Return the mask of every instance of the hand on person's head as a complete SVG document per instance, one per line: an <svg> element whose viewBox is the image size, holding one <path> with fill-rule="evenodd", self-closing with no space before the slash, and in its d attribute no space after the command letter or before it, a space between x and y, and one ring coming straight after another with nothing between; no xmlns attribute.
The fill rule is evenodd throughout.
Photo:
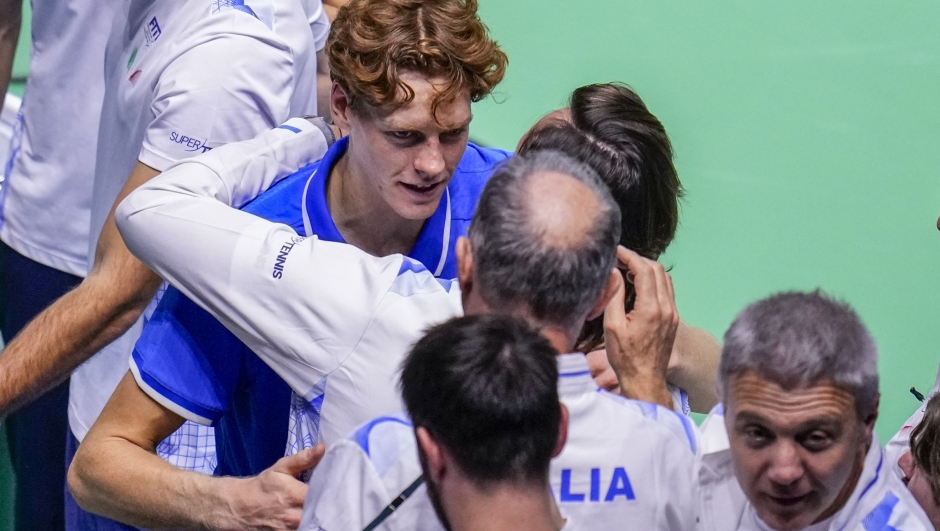
<svg viewBox="0 0 940 531"><path fill-rule="evenodd" d="M656 403L672 408L671 396L666 385L666 374L679 322L671 278L661 264L620 246L618 250L618 266L627 270L627 280L634 284L636 299L633 309L627 314L624 308L625 286L622 281L606 309L604 318L605 342L608 359L615 372L624 396Z"/></svg>

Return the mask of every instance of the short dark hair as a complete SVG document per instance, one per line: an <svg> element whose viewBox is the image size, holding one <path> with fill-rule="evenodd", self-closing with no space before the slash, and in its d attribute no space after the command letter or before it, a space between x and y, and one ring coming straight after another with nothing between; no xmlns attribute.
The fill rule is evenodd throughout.
<svg viewBox="0 0 940 531"><path fill-rule="evenodd" d="M923 419L913 430L910 437L912 458L914 463L922 472L931 489L935 504L940 505L940 394L935 394L929 400L926 406Z"/></svg>
<svg viewBox="0 0 940 531"><path fill-rule="evenodd" d="M493 307L506 311L524 310L541 323L565 327L580 326L602 291L615 264L617 242L619 238L620 212L609 191L592 169L559 152L549 151L535 151L512 157L494 173L481 194L475 214L468 231L473 253L475 283L485 301ZM542 226L532 222L538 206L533 204L528 184L532 176L544 172L563 173L588 187L597 199L598 210L583 213L594 220L578 245L560 247L547 240Z"/></svg>
<svg viewBox="0 0 940 531"><path fill-rule="evenodd" d="M557 391L558 370L555 351L546 339L523 321L507 316L478 315L456 318L433 328L414 346L404 362L401 378L401 389L406 408L415 427L423 427L452 454L457 463L468 476L482 484L512 480L532 483L545 481L560 430L560 406Z"/></svg>
<svg viewBox="0 0 940 531"><path fill-rule="evenodd" d="M571 124L560 121L531 132L519 147L519 153L541 149L558 150L590 166L608 186L621 211L621 229L620 244L650 259L657 259L674 239L678 224L678 202L683 194L683 189L673 162L673 150L664 126L648 109L638 94L627 86L618 83L584 85L574 91L570 100ZM603 342L603 320L599 318L586 323L578 342L579 350L592 351ZM626 310L632 309L636 295L628 284Z"/></svg>
<svg viewBox="0 0 940 531"><path fill-rule="evenodd" d="M783 292L751 304L739 313L724 336L724 344L718 370L718 385L723 400L727 401L728 385L732 377L749 371L788 390L829 382L852 393L857 416L862 421L877 412L879 396L879 377L877 369L877 350L875 342L858 315L851 307L816 290L812 292Z"/></svg>

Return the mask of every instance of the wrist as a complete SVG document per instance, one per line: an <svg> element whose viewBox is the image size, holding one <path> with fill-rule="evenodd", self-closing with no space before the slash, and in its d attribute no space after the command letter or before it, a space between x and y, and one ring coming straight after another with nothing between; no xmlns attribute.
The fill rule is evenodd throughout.
<svg viewBox="0 0 940 531"><path fill-rule="evenodd" d="M644 378L636 377L619 377L622 395L627 398L657 404L673 410L673 401L665 380L657 377Z"/></svg>

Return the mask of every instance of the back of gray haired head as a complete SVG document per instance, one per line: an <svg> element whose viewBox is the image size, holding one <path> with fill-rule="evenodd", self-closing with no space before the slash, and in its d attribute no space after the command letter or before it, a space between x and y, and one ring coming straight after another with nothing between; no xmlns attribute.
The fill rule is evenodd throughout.
<svg viewBox="0 0 940 531"><path fill-rule="evenodd" d="M620 235L620 212L607 187L591 168L556 151L536 151L523 155L516 155L494 173L481 195L476 212L468 232L473 252L475 282L484 300L493 308L507 311L524 310L541 323L566 326L579 326L597 300L615 264L616 248ZM540 200L529 192L532 176L546 172L562 173L585 185L597 199L597 208L583 213L594 220L575 246L554 244L541 225L532 221Z"/></svg>
<svg viewBox="0 0 940 531"><path fill-rule="evenodd" d="M845 304L828 297L817 290L811 293L789 292L778 294L750 305L739 314L725 335L724 346L718 372L718 380L723 400L727 401L727 385L733 375L750 371L788 390L829 382L852 393L858 418L865 418L876 412L878 400L877 350L874 340L855 311Z"/></svg>

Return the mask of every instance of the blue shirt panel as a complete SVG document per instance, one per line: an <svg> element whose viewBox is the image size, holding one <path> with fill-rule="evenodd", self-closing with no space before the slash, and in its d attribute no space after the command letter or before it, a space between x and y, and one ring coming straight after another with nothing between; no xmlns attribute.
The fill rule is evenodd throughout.
<svg viewBox="0 0 940 531"><path fill-rule="evenodd" d="M283 456L287 440L291 391L285 382L220 323L171 286L145 328L132 354L142 378L159 393L189 411L211 420L215 426L218 461L217 475L249 476L259 473ZM303 209L306 205L312 232L322 239L343 242L342 237L330 216L326 201L326 171L314 174L319 166L331 167L349 146L346 138L336 142L320 161L300 169L245 206L244 210L269 220L289 225L299 234L307 236L303 220ZM456 275L455 243L459 237L465 235L481 192L496 165L510 156L509 152L469 145L449 184L451 223L447 254L440 277L453 279ZM433 271L439 266L447 208L445 197L435 213L426 223L410 255Z"/></svg>

